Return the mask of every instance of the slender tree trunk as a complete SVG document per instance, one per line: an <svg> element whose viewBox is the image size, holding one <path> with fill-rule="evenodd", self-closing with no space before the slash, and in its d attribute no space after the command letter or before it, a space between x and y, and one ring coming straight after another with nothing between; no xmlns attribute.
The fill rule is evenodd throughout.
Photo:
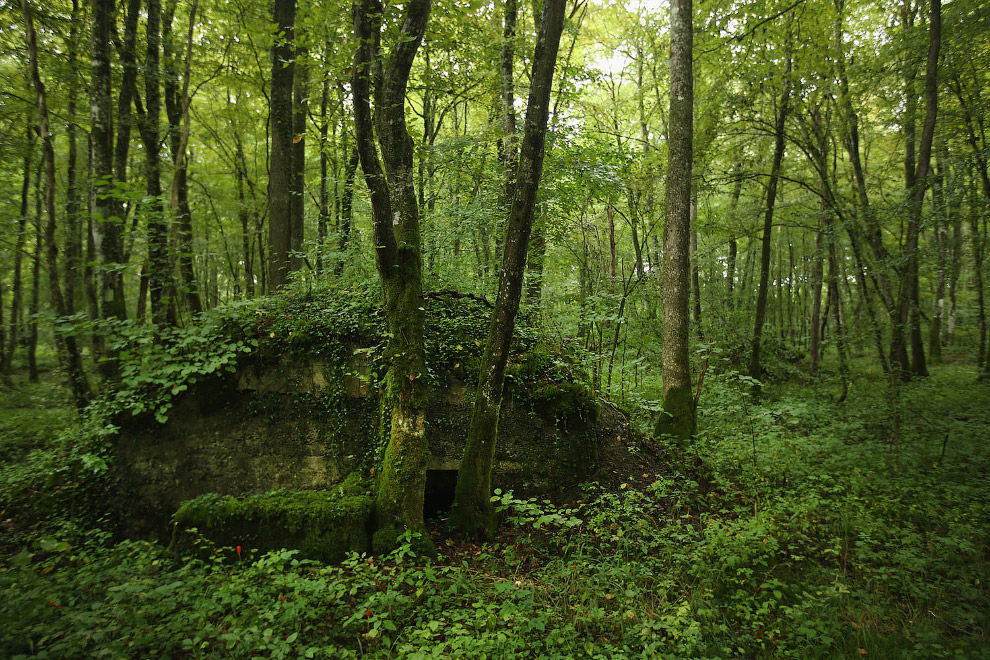
<svg viewBox="0 0 990 660"><path fill-rule="evenodd" d="M907 225L903 254L905 262L901 278L897 301L897 317L893 325L891 344L892 377L902 379L911 375L920 376L927 375L919 318L918 243L922 207L928 175L937 111L937 72L941 35L941 9L940 0L931 0L929 26L929 47L925 80L925 119L916 162L913 155L913 140L908 140L905 162L907 193L909 199ZM906 140L909 130L909 120L905 125ZM908 344L911 350L911 361L907 359ZM913 96L909 85L908 94Z"/></svg>
<svg viewBox="0 0 990 660"><path fill-rule="evenodd" d="M293 273L301 270L303 263L304 218L305 214L305 135L307 127L308 99L308 68L306 64L307 50L297 47L295 53L295 69L293 78L292 149L291 199L290 254L290 268Z"/></svg>
<svg viewBox="0 0 990 660"><path fill-rule="evenodd" d="M689 254L691 274L691 292L693 304L692 317L696 335L700 341L704 341L704 332L702 326L702 314L700 280L700 276L697 251L698 251L697 212L697 195L692 195L690 203L690 225Z"/></svg>
<svg viewBox="0 0 990 660"><path fill-rule="evenodd" d="M810 376L816 376L818 371L821 349L822 300L823 264L825 247L823 241L823 225L826 213L824 196L819 196L819 229L816 233L814 252L812 260L810 284L812 300L811 316L809 326L809 338Z"/></svg>
<svg viewBox="0 0 990 660"><path fill-rule="evenodd" d="M56 192L55 155L49 120L46 91L39 72L36 36L28 0L20 0L25 23L31 74L37 102L38 133L42 147L45 188L44 200L46 219L45 237L50 301L57 315L61 317L66 317L66 309L58 275L57 248L55 241L56 219L55 196ZM88 405L89 389L83 369L75 335L70 332L64 334L56 327L55 336L60 362L67 375L75 404L80 409Z"/></svg>
<svg viewBox="0 0 990 660"><path fill-rule="evenodd" d="M68 146L66 169L66 223L64 287L66 311L70 316L76 313L76 294L78 289L79 271L82 251L80 231L80 209L77 179L78 173L77 113L78 91L78 56L80 10L78 0L73 0L67 57L69 62L70 79L68 83L67 114L67 122L66 131Z"/></svg>
<svg viewBox="0 0 990 660"><path fill-rule="evenodd" d="M534 306L540 306L544 274L546 251L546 236L545 229L546 221L544 204L537 204L535 208L531 234L529 242L529 252L526 269L526 292L525 299L527 304Z"/></svg>
<svg viewBox="0 0 990 660"><path fill-rule="evenodd" d="M662 262L663 319L662 336L663 413L656 427L657 436L672 435L683 442L696 432L696 411L690 371L689 346L689 300L691 208L693 161L693 92L692 35L693 11L692 0L670 0L671 44L668 176L666 196L666 216Z"/></svg>
<svg viewBox="0 0 990 660"><path fill-rule="evenodd" d="M117 101L117 136L114 151L114 181L119 187L127 181L128 176L127 172L133 122L132 106L137 90L138 65L136 55L136 45L138 20L141 10L141 0L127 0L127 11L124 22L124 38L119 50L122 72L120 88ZM116 215L123 221L126 215L124 201L119 199L116 202Z"/></svg>
<svg viewBox="0 0 990 660"><path fill-rule="evenodd" d="M177 71L179 51L174 40L172 24L175 14L176 0L171 0L166 8L162 25L162 39L163 43L165 107L169 123L169 134L173 163L170 209L176 221L176 237L178 269L185 305L194 316L203 310L200 288L194 272L194 247L191 211L188 199L188 144L190 131L189 92L194 29L199 0L192 0L189 6L189 19L186 38L181 86Z"/></svg>
<svg viewBox="0 0 990 660"><path fill-rule="evenodd" d="M341 208L338 250L341 254L335 266L335 275L339 276L342 274L345 261L345 254L350 242L352 229L353 203L354 186L357 168L359 164L359 154L356 147L352 150L346 165L344 187L341 197Z"/></svg>
<svg viewBox="0 0 990 660"><path fill-rule="evenodd" d="M39 371L37 361L37 350L39 335L39 322L38 315L40 308L41 270L44 248L41 220L41 170L40 166L35 175L35 209L33 226L35 237L34 256L32 268L32 290L28 310L28 359L29 381L35 382L39 381Z"/></svg>
<svg viewBox="0 0 990 660"><path fill-rule="evenodd" d="M950 261L948 289L949 293L949 309L947 318L946 337L946 343L950 346L954 345L957 308L957 287L962 269L962 215L960 207L960 196L957 191L958 183L953 188L953 193L950 198L950 212L952 231L950 242Z"/></svg>
<svg viewBox="0 0 990 660"><path fill-rule="evenodd" d="M25 145L26 150L23 161L23 175L21 189L20 215L18 221L14 252L13 283L8 335L7 339L9 343L2 355L2 363L0 363L0 372L7 373L11 372L13 358L16 351L20 336L20 312L22 305L22 279L21 275L22 261L25 249L29 203L30 182L32 171L31 154L34 148L34 141L33 132L29 128Z"/></svg>
<svg viewBox="0 0 990 660"><path fill-rule="evenodd" d="M273 49L270 114L271 152L268 191L269 223L268 290L274 291L287 284L290 265L293 178L292 170L294 55L293 43L296 0L274 0L274 21L278 27L278 34Z"/></svg>
<svg viewBox="0 0 990 660"><path fill-rule="evenodd" d="M836 244L838 236L829 217L826 228L826 238L828 253L828 282L829 296L832 301L831 305L841 386L841 392L837 402L845 401L848 393L849 373L845 328L842 321L841 304L841 293L839 285L839 263Z"/></svg>
<svg viewBox="0 0 990 660"><path fill-rule="evenodd" d="M162 195L160 123L162 103L161 76L162 8L159 0L147 0L146 44L147 48L144 68L146 107L140 123L140 129L145 155L146 192L148 200L148 250L147 269L145 273L153 323L158 326L173 325L177 322L172 312L174 306L169 299L168 292L171 275L167 219Z"/></svg>
<svg viewBox="0 0 990 660"><path fill-rule="evenodd" d="M254 262L253 258L252 239L254 231L250 226L250 216L247 199L245 193L245 186L247 182L247 165L240 136L235 132L234 138L235 146L235 175L238 199L238 216L241 226L245 284L245 294L248 299L255 297L255 291Z"/></svg>
<svg viewBox="0 0 990 660"><path fill-rule="evenodd" d="M533 70L522 143L520 148L513 200L507 220L499 287L480 371L471 424L459 470L451 519L452 524L466 534L477 537L491 537L495 527L494 511L491 502L491 474L504 381L504 375L522 291L529 242L542 171L553 74L565 15L565 0L545 0L540 28L533 60Z"/></svg>
<svg viewBox="0 0 990 660"><path fill-rule="evenodd" d="M729 251L726 270L727 270L726 279L727 301L729 310L734 309L734 289L736 273L737 245L737 241L735 237L735 218L742 187L741 164L737 164L734 169L734 180L733 191L730 199L729 212L729 220L732 224L730 231L734 232L729 240Z"/></svg>
<svg viewBox="0 0 990 660"><path fill-rule="evenodd" d="M977 320L978 332L977 363L978 367L984 367L990 360L986 360L987 325L986 316L983 271L984 262L983 241L981 235L979 223L980 214L974 182L970 187L970 200L969 209L971 247L974 264L974 276L977 301Z"/></svg>
<svg viewBox="0 0 990 660"><path fill-rule="evenodd" d="M791 64L791 57L788 45L784 75L782 98L779 105L775 126L775 145L767 193L767 206L764 219L761 259L760 279L758 292L752 350L749 367L749 375L755 379L761 378L762 374L760 355L769 284L770 260L773 218L776 194L785 145L784 127L788 111L791 88L790 80ZM759 389L754 387L754 394L758 395Z"/></svg>
<svg viewBox="0 0 990 660"><path fill-rule="evenodd" d="M943 321L945 308L949 262L949 224L950 220L947 216L945 162L945 146L942 140L936 158L937 167L933 176L932 195L934 210L933 216L936 259L936 273L935 292L932 303L932 316L929 331L929 356L932 364L939 364L942 359L942 351Z"/></svg>
<svg viewBox="0 0 990 660"><path fill-rule="evenodd" d="M92 68L91 93L91 131L93 166L94 205L96 245L101 257L100 298L103 319L126 319L126 304L124 299L122 221L118 214L118 207L113 195L114 176L113 169L114 152L111 85L112 79L110 52L111 27L114 10L114 0L92 0L91 60ZM113 377L115 370L111 361L100 362L104 377Z"/></svg>
<svg viewBox="0 0 990 660"><path fill-rule="evenodd" d="M327 232L331 214L329 170L329 100L330 78L325 75L321 89L320 114L320 168L319 209L317 225L316 264L315 272L318 280L322 279L324 267L324 252L326 248ZM332 46L328 43L325 51L330 54Z"/></svg>

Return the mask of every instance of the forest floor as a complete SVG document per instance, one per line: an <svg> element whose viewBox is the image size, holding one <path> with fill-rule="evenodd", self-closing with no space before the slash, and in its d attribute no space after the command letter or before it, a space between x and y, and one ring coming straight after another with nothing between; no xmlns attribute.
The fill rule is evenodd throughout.
<svg viewBox="0 0 990 660"><path fill-rule="evenodd" d="M0 393L0 657L370 658L990 658L990 384L978 384L974 367L950 364L934 368L930 378L903 387L899 436L892 437L892 409L882 374L859 370L845 403L836 403L838 384L830 377L773 384L759 406L750 402L748 386L737 377L708 375L699 410L701 433L689 446L672 447L630 434L602 439L603 467L597 480L544 501L498 497L505 519L498 541L481 545L449 537L441 524L431 526L439 557L419 557L406 542L388 558L352 557L338 566L297 559L291 550L260 555L241 548L212 548L211 560L178 558L152 542L114 540L108 530L106 504L112 469L100 434L80 434L65 393L48 379L31 385L18 375Z"/></svg>

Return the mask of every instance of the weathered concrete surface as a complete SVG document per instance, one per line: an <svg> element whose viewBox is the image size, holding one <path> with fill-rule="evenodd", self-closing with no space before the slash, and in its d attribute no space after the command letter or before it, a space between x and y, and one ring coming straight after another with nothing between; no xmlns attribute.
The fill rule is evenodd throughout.
<svg viewBox="0 0 990 660"><path fill-rule="evenodd" d="M165 425L145 421L124 426L116 442L116 458L127 516L123 530L130 535L163 535L170 517L182 502L207 493L239 495L281 488L310 489L329 488L355 469L370 473L375 465L377 402L364 377L368 367L359 351L344 367L319 360L254 361L227 378L200 383L179 398ZM507 395L500 420L493 485L522 494L546 493L588 477L597 466L597 434L594 425L558 423L552 410L537 410ZM432 458L430 470L456 470L470 420L473 390L452 376L428 406L427 419Z"/></svg>

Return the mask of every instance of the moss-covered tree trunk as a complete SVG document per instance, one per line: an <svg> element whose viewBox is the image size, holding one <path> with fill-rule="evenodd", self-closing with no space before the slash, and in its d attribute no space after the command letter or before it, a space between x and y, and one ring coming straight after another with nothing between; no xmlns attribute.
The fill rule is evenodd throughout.
<svg viewBox="0 0 990 660"><path fill-rule="evenodd" d="M663 399L664 412L656 427L657 435L672 435L682 439L688 438L696 431L696 413L690 374L689 347L689 270L693 125L692 16L692 0L672 0L670 7L671 31L669 141L668 171L662 271L663 307L662 343Z"/></svg>
<svg viewBox="0 0 990 660"><path fill-rule="evenodd" d="M491 477L506 365L522 291L527 255L543 162L544 148L553 75L564 20L565 0L547 0L544 4L541 24L534 56L531 86L511 208L507 220L498 294L492 317L479 377L470 429L460 465L451 520L453 525L469 536L486 537L494 531L495 521L491 501Z"/></svg>
<svg viewBox="0 0 990 660"><path fill-rule="evenodd" d="M429 18L431 0L412 0L406 4L401 33L384 63L381 50L381 20L383 8L379 0L356 0L353 10L355 34L358 41L354 59L352 87L354 98L356 144L371 199L376 263L382 285L390 339L386 351L392 363L385 378L382 401L382 430L388 429L388 440L376 485L376 531L373 544L377 552L389 549L403 531L423 530L423 503L429 451L425 425L425 410L427 399L419 217L414 182L413 143L406 126L405 97L410 71ZM376 110L372 115L372 93Z"/></svg>

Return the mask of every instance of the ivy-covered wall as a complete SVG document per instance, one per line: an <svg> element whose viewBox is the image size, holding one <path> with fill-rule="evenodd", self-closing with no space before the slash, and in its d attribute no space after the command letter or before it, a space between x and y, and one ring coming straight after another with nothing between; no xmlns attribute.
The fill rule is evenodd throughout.
<svg viewBox="0 0 990 660"><path fill-rule="evenodd" d="M384 369L382 329L374 300L325 293L300 298L278 297L253 310L237 309L239 323L224 322L218 325L243 337L227 337L253 347L228 366L176 388L156 421L149 413L125 419L115 444L117 472L122 483L126 534L164 534L171 517L183 502L210 493L237 495L281 489L327 489L352 472L372 476L386 439L379 436L377 382ZM522 323L509 369L500 429L493 484L522 494L546 492L589 476L596 467L598 403L583 379L560 354L548 348L533 329ZM432 470L457 470L471 412L475 374L488 318L488 308L480 301L444 297L425 301L428 312L429 380L435 394L427 410Z"/></svg>

